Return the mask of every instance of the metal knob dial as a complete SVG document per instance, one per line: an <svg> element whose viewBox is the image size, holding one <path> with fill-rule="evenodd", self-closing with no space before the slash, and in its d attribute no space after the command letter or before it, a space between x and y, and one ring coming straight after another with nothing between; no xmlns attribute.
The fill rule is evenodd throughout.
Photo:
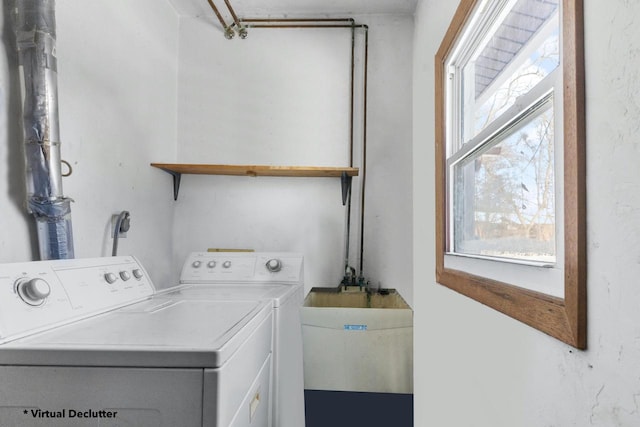
<svg viewBox="0 0 640 427"><path fill-rule="evenodd" d="M31 279L27 278L22 278L16 284L16 288L19 296L24 302L30 305L37 306L43 304L48 296L50 295L51 290L49 285L45 280L38 278Z"/></svg>
<svg viewBox="0 0 640 427"><path fill-rule="evenodd" d="M281 270L282 268L282 264L280 260L278 259L270 259L265 264L268 271L273 272L277 272Z"/></svg>

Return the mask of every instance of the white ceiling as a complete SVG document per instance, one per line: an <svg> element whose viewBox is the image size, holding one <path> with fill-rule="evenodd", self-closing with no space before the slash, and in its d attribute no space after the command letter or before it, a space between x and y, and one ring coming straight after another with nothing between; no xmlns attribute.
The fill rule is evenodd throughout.
<svg viewBox="0 0 640 427"><path fill-rule="evenodd" d="M273 17L294 17L339 16L365 14L413 14L418 0L229 0L232 7L240 18ZM172 4L179 15L186 16L202 16L213 15L213 11L206 0L167 0ZM214 0L215 5L224 16L229 16L224 0Z"/></svg>

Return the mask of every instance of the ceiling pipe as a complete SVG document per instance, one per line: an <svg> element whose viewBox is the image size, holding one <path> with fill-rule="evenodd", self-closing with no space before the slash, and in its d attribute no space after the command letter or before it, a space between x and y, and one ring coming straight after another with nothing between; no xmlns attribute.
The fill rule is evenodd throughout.
<svg viewBox="0 0 640 427"><path fill-rule="evenodd" d="M234 22L238 29L237 30L238 34L241 39L245 39L248 35L246 27L242 25L232 6L231 5L229 0L224 0L225 3L234 21Z"/></svg>
<svg viewBox="0 0 640 427"><path fill-rule="evenodd" d="M366 286L366 280L364 275L365 211L366 170L367 158L367 123L369 40L369 29L367 25L356 24L354 18L328 18L324 19L306 18L250 18L242 20L250 28L289 28L293 29L312 28L348 28L352 29L351 52L351 96L350 119L350 165L353 166L354 137L354 109L355 101L354 94L355 72L355 29L362 29L364 33L363 95L362 104L363 111L362 136L362 154L360 178L359 257L358 256L359 266L357 276L349 261L351 222L351 192L347 196L346 230L345 243L345 275L340 285L353 284L357 280L357 285Z"/></svg>
<svg viewBox="0 0 640 427"><path fill-rule="evenodd" d="M71 220L70 198L63 197L62 181L57 86L56 30L55 17L55 0L16 0L14 12L14 25L20 73L23 117L23 133L25 148L28 207L29 212L34 215L36 221L40 256L42 260L74 258L74 253Z"/></svg>
<svg viewBox="0 0 640 427"><path fill-rule="evenodd" d="M327 18L323 19L309 18L248 18L241 21L249 28L268 28L291 29L316 28L348 28L352 29L351 52L351 96L350 119L350 165L353 166L354 138L354 110L355 100L354 95L355 73L355 29L361 29L364 33L364 49L362 109L362 154L360 180L359 255L358 259L359 265L357 276L355 270L349 263L351 221L351 192L346 196L347 202L345 248L345 275L340 285L355 284L366 287L366 279L364 275L365 219L365 204L367 149L367 126L369 41L369 26L362 24L356 24L354 18Z"/></svg>
<svg viewBox="0 0 640 427"><path fill-rule="evenodd" d="M343 196L343 203L347 204L347 217L345 243L345 275L341 285L357 280L360 286L366 285L366 280L364 276L364 239L366 171L367 153L367 126L368 82L368 59L369 29L368 25L356 24L354 18L247 18L240 21L233 10L228 0L224 0L234 20L234 24L245 32L240 34L240 38L246 38L246 28L270 28L291 29L314 28L348 28L352 29L351 58L351 96L350 119L350 165L353 166L354 134L354 108L355 60L355 29L364 29L363 101L363 120L362 153L360 204L359 268L357 278L354 268L349 265L351 217L351 192ZM222 24L226 28L226 24L219 14L212 1L208 0Z"/></svg>
<svg viewBox="0 0 640 427"><path fill-rule="evenodd" d="M214 13L218 19L223 28L225 38L229 39L229 40L234 38L235 34L235 33L232 27L226 23L226 22L215 5L213 1L214 0L207 0Z"/></svg>

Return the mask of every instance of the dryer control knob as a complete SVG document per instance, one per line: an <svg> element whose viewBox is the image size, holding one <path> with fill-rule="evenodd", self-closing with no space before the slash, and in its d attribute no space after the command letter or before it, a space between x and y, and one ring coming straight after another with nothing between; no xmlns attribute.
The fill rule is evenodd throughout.
<svg viewBox="0 0 640 427"><path fill-rule="evenodd" d="M34 306L42 305L50 294L51 290L49 285L45 280L38 278L31 279L27 278L24 278L17 281L16 286L17 291L21 299L28 304Z"/></svg>
<svg viewBox="0 0 640 427"><path fill-rule="evenodd" d="M141 270L139 269L134 269L132 272L134 277L137 279L141 279L143 276L143 274Z"/></svg>
<svg viewBox="0 0 640 427"><path fill-rule="evenodd" d="M201 265L201 261L197 261L197 260L192 263L192 267L197 268L199 268Z"/></svg>
<svg viewBox="0 0 640 427"><path fill-rule="evenodd" d="M231 261L230 261L226 260L228 261L224 261L222 265L224 269L225 268L226 269L230 268L232 264Z"/></svg>
<svg viewBox="0 0 640 427"><path fill-rule="evenodd" d="M131 275L126 271L122 271L118 273L123 281L128 281L131 277Z"/></svg>
<svg viewBox="0 0 640 427"><path fill-rule="evenodd" d="M267 261L266 266L267 270L271 272L277 272L281 270L282 268L282 264L280 260L275 258Z"/></svg>
<svg viewBox="0 0 640 427"><path fill-rule="evenodd" d="M105 274L104 277L107 282L107 283L112 284L117 281L117 277L114 273L110 272Z"/></svg>
<svg viewBox="0 0 640 427"><path fill-rule="evenodd" d="M216 261L209 261L207 264L208 268L215 268L216 266Z"/></svg>

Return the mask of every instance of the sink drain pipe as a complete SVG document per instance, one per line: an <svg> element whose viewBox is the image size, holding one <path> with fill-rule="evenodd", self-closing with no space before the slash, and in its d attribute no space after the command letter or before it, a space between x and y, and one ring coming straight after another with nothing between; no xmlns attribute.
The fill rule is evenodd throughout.
<svg viewBox="0 0 640 427"><path fill-rule="evenodd" d="M70 199L63 196L60 148L57 83L55 0L15 0L14 22L21 82L23 121L26 167L26 177L29 213L33 214L36 221L40 256L42 260L74 258L74 254L71 221Z"/></svg>

